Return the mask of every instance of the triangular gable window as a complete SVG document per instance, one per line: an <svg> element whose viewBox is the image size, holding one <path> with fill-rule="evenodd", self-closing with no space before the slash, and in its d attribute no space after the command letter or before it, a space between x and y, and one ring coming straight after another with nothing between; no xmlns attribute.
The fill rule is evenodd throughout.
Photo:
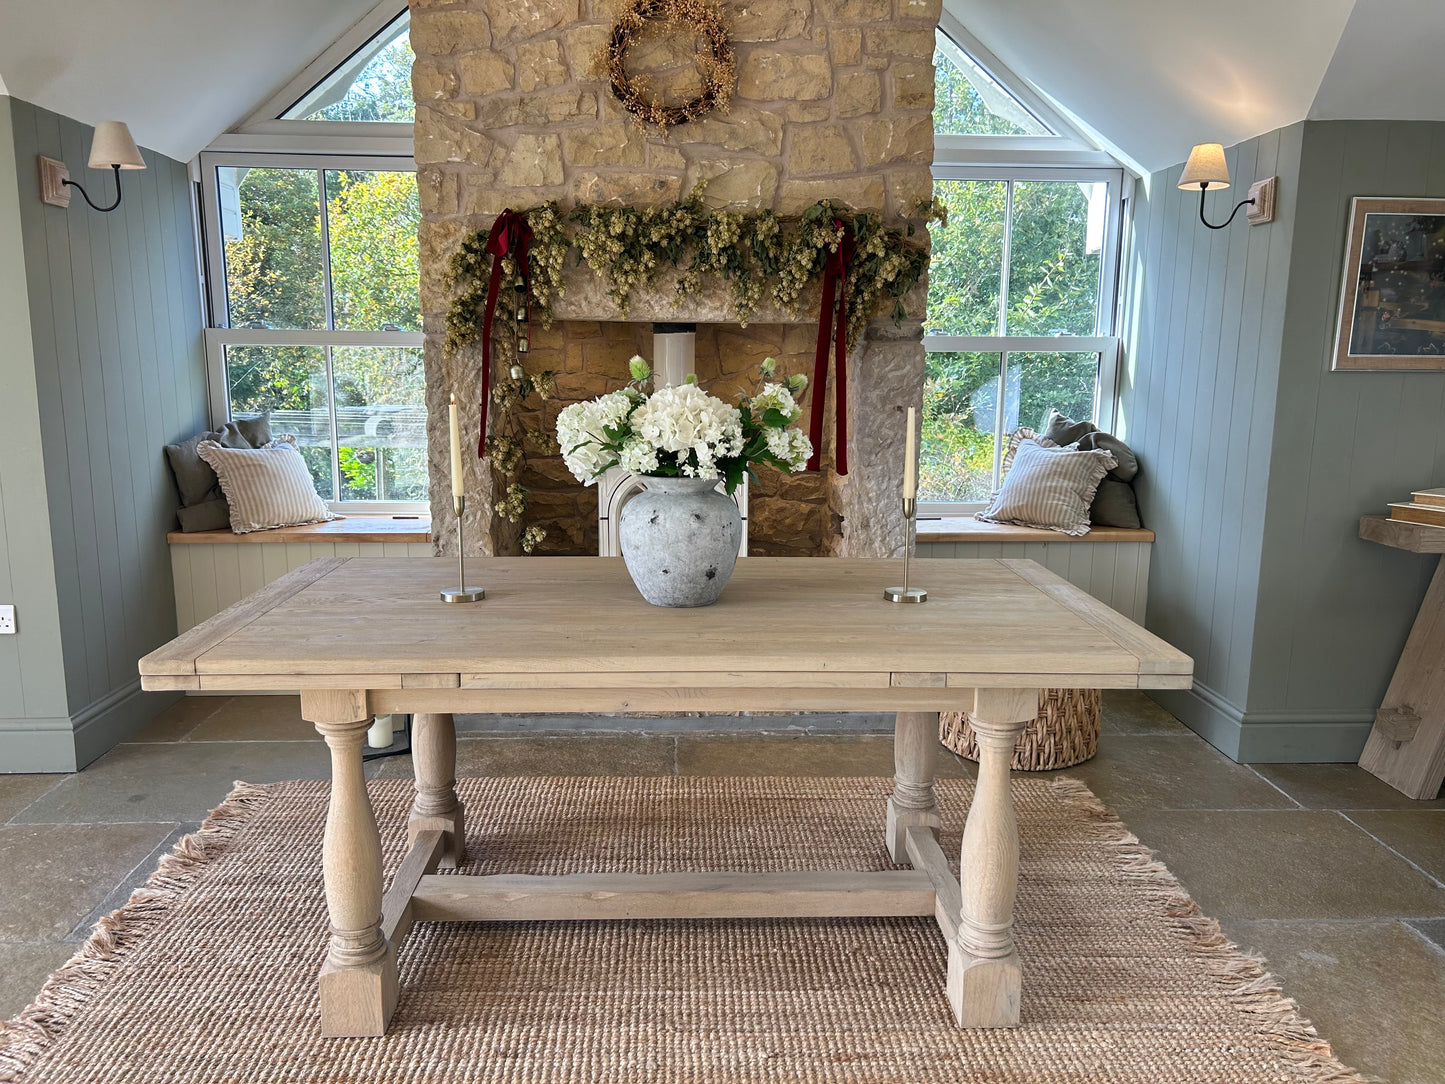
<svg viewBox="0 0 1445 1084"><path fill-rule="evenodd" d="M409 10L400 15L279 116L284 120L382 122L412 123L415 111L411 79L414 56L409 41L409 14Z"/></svg>
<svg viewBox="0 0 1445 1084"><path fill-rule="evenodd" d="M952 135L1046 136L1057 135L982 67L960 46L940 30L937 34L934 120L936 133Z"/></svg>

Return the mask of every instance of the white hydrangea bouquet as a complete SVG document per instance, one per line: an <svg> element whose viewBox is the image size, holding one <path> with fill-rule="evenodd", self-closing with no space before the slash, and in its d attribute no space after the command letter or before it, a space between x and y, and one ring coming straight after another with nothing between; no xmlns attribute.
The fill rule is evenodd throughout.
<svg viewBox="0 0 1445 1084"><path fill-rule="evenodd" d="M768 357L759 367L763 385L760 391L733 405L706 393L691 377L686 384L647 390L653 374L645 359L635 355L628 364L632 380L624 389L565 407L557 418L557 434L566 464L577 479L590 486L607 470L618 465L633 473L661 477L721 478L730 495L757 464L768 463L787 473L802 471L813 454L807 435L792 425L803 415L797 400L807 386L806 376L797 375L775 382L776 360Z"/></svg>

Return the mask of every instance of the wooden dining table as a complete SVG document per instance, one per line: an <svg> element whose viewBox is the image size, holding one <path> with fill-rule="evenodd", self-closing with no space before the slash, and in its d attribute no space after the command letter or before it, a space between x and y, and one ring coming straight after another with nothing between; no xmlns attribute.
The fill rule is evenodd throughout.
<svg viewBox="0 0 1445 1084"><path fill-rule="evenodd" d="M231 693L293 691L331 750L331 787L321 863L330 922L329 946L319 977L321 1029L328 1036L383 1035L398 997L397 954L415 922L707 918L933 916L948 944L946 995L962 1027L1014 1027L1020 1014L1020 967L1012 932L1019 852L1009 768L1016 739L1036 713L1039 688L1189 688L1193 665L1188 657L1032 560L916 560L911 580L930 596L922 605L896 605L882 594L900 579L900 562L865 559L750 558L741 562L718 603L698 610L654 608L637 595L620 558L505 558L474 561L469 576L487 592L476 604L444 605L437 593L456 584L452 560L331 558L306 564L149 654L139 663L144 689ZM880 820L893 870L768 873L678 871L664 874L472 875L449 871L465 864L465 816L455 790L455 713L683 712L896 712L894 787ZM363 777L363 743L373 715L411 712L415 797L408 823L409 849L386 887L380 836ZM977 783L966 821L957 879L936 838L942 822L933 787L939 711L966 709L981 746Z"/></svg>

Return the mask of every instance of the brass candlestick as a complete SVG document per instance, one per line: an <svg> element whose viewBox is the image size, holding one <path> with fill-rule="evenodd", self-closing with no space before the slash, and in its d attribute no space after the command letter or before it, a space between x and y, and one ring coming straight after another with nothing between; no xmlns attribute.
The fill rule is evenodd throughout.
<svg viewBox="0 0 1445 1084"><path fill-rule="evenodd" d="M884 588L883 595L889 602L911 604L926 602L928 597L927 590L909 587L910 559L913 545L916 510L916 498L904 498L902 503L905 517L905 547L903 585Z"/></svg>
<svg viewBox="0 0 1445 1084"><path fill-rule="evenodd" d="M457 520L458 554L459 558L459 587L455 589L442 589L439 594L442 601L448 603L471 603L485 598L485 589L478 587L466 586L464 546L464 522L465 496L454 496L454 504Z"/></svg>

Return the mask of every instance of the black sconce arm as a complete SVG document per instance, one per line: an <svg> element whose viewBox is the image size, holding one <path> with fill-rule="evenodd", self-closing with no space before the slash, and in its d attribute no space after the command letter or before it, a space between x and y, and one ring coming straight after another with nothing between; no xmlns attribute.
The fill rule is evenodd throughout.
<svg viewBox="0 0 1445 1084"><path fill-rule="evenodd" d="M122 196L120 179L121 165L113 165L116 185L116 194L115 199L110 205L103 207L96 204L91 198L82 185L68 178L64 179L62 183L77 189L92 209L101 212L108 212L114 210L120 204Z"/></svg>
<svg viewBox="0 0 1445 1084"><path fill-rule="evenodd" d="M1228 227L1241 208L1252 205L1256 202L1253 197L1242 201L1236 205L1228 218L1220 225L1211 224L1205 216L1205 198L1209 182L1200 182L1200 205L1199 214L1200 220L1208 229L1219 230Z"/></svg>

